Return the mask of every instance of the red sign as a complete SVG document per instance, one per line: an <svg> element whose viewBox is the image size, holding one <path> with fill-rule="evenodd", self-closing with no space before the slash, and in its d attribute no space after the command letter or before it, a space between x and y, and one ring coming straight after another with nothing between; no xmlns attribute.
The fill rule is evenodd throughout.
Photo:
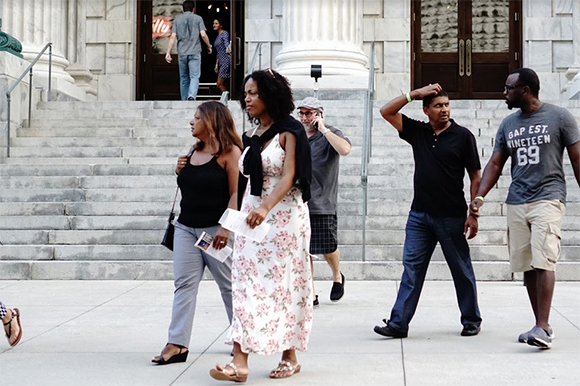
<svg viewBox="0 0 580 386"><path fill-rule="evenodd" d="M152 32L154 40L155 39L168 38L171 34L171 19L166 16L154 16L153 19Z"/></svg>

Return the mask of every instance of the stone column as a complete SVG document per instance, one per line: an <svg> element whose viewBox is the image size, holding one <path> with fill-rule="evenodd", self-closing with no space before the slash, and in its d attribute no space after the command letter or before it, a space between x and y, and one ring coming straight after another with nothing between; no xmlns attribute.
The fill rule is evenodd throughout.
<svg viewBox="0 0 580 386"><path fill-rule="evenodd" d="M52 78L53 95L62 93L77 99L85 100L85 92L74 85L74 79L64 70L68 67L69 62L66 57L67 51L68 0L1 0L0 5L0 15L10 15L10 19L4 18L6 31L21 41L23 58L28 61L32 61L48 42L53 43L52 50ZM34 67L34 81L35 85L41 84L47 87L48 67L48 49Z"/></svg>
<svg viewBox="0 0 580 386"><path fill-rule="evenodd" d="M87 7L86 0L68 0L68 16L67 57L71 65L66 68L66 71L74 78L75 84L84 90L88 95L97 96L97 90L93 88L90 84L93 78L93 76L86 66L86 15Z"/></svg>
<svg viewBox="0 0 580 386"><path fill-rule="evenodd" d="M288 77L292 82L294 87L311 87L313 81L310 77L310 68L312 64L322 65L322 77L320 81L321 87L342 88L366 88L368 79L367 58L362 49L363 44L362 27L363 13L362 0L284 0L283 23L283 48L275 59L278 71Z"/></svg>
<svg viewBox="0 0 580 386"><path fill-rule="evenodd" d="M565 74L569 81L564 87L568 99L580 99L580 1L573 1L573 21L572 26L573 30L573 34L574 56L575 60L573 65L569 67Z"/></svg>

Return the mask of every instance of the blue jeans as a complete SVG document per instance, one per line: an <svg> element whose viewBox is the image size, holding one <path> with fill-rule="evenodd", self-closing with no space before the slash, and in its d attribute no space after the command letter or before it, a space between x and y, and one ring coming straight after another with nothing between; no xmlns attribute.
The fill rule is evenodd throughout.
<svg viewBox="0 0 580 386"><path fill-rule="evenodd" d="M186 100L189 98L195 99L197 95L201 70L201 54L197 54L195 55L182 55L178 56L179 71L180 77L180 91L182 100Z"/></svg>
<svg viewBox="0 0 580 386"><path fill-rule="evenodd" d="M476 282L470 256L469 247L465 236L463 233L466 217L433 217L428 214L411 210L406 225L406 237L404 247L403 263L404 269L396 301L393 307L388 325L398 331L407 332L409 324L416 310L430 260L437 243L439 242L453 278L457 299L460 308L462 325L473 324L479 326L482 320L478 309Z"/></svg>

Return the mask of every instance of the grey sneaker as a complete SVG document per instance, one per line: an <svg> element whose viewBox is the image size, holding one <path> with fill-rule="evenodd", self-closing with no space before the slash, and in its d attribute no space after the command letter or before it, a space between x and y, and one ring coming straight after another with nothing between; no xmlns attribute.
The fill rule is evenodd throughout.
<svg viewBox="0 0 580 386"><path fill-rule="evenodd" d="M527 344L533 346L538 347L542 349L547 349L551 348L552 343L552 339L548 333L543 329L537 326L533 326L535 327L529 332L527 339Z"/></svg>
<svg viewBox="0 0 580 386"><path fill-rule="evenodd" d="M530 334L533 329L532 327L532 329L519 335L518 340L518 342L523 343L527 343L528 339L528 335ZM549 327L548 332L547 330L549 337L553 340L555 337L555 335L551 327Z"/></svg>

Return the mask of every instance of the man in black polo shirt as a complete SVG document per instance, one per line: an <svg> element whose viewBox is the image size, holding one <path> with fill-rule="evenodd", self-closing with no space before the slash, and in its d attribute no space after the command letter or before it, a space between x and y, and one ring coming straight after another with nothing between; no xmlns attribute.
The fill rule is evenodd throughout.
<svg viewBox="0 0 580 386"><path fill-rule="evenodd" d="M469 130L456 124L450 117L449 98L439 84L432 84L395 98L383 106L380 111L382 116L399 131L399 136L412 146L415 161L414 184L414 196L407 222L403 258L404 269L396 301L389 320L383 319L385 326L375 326L374 331L383 336L395 338L407 338L409 324L416 310L430 260L435 247L439 243L452 274L461 315L462 336L473 336L479 333L482 319L478 308L476 283L467 240L476 236L478 229L477 218L468 215L463 188L464 175L466 169L471 182L470 191L472 200L475 196L481 179L479 158L475 138ZM415 98L423 99L423 111L429 119L429 123L410 119L398 111Z"/></svg>

